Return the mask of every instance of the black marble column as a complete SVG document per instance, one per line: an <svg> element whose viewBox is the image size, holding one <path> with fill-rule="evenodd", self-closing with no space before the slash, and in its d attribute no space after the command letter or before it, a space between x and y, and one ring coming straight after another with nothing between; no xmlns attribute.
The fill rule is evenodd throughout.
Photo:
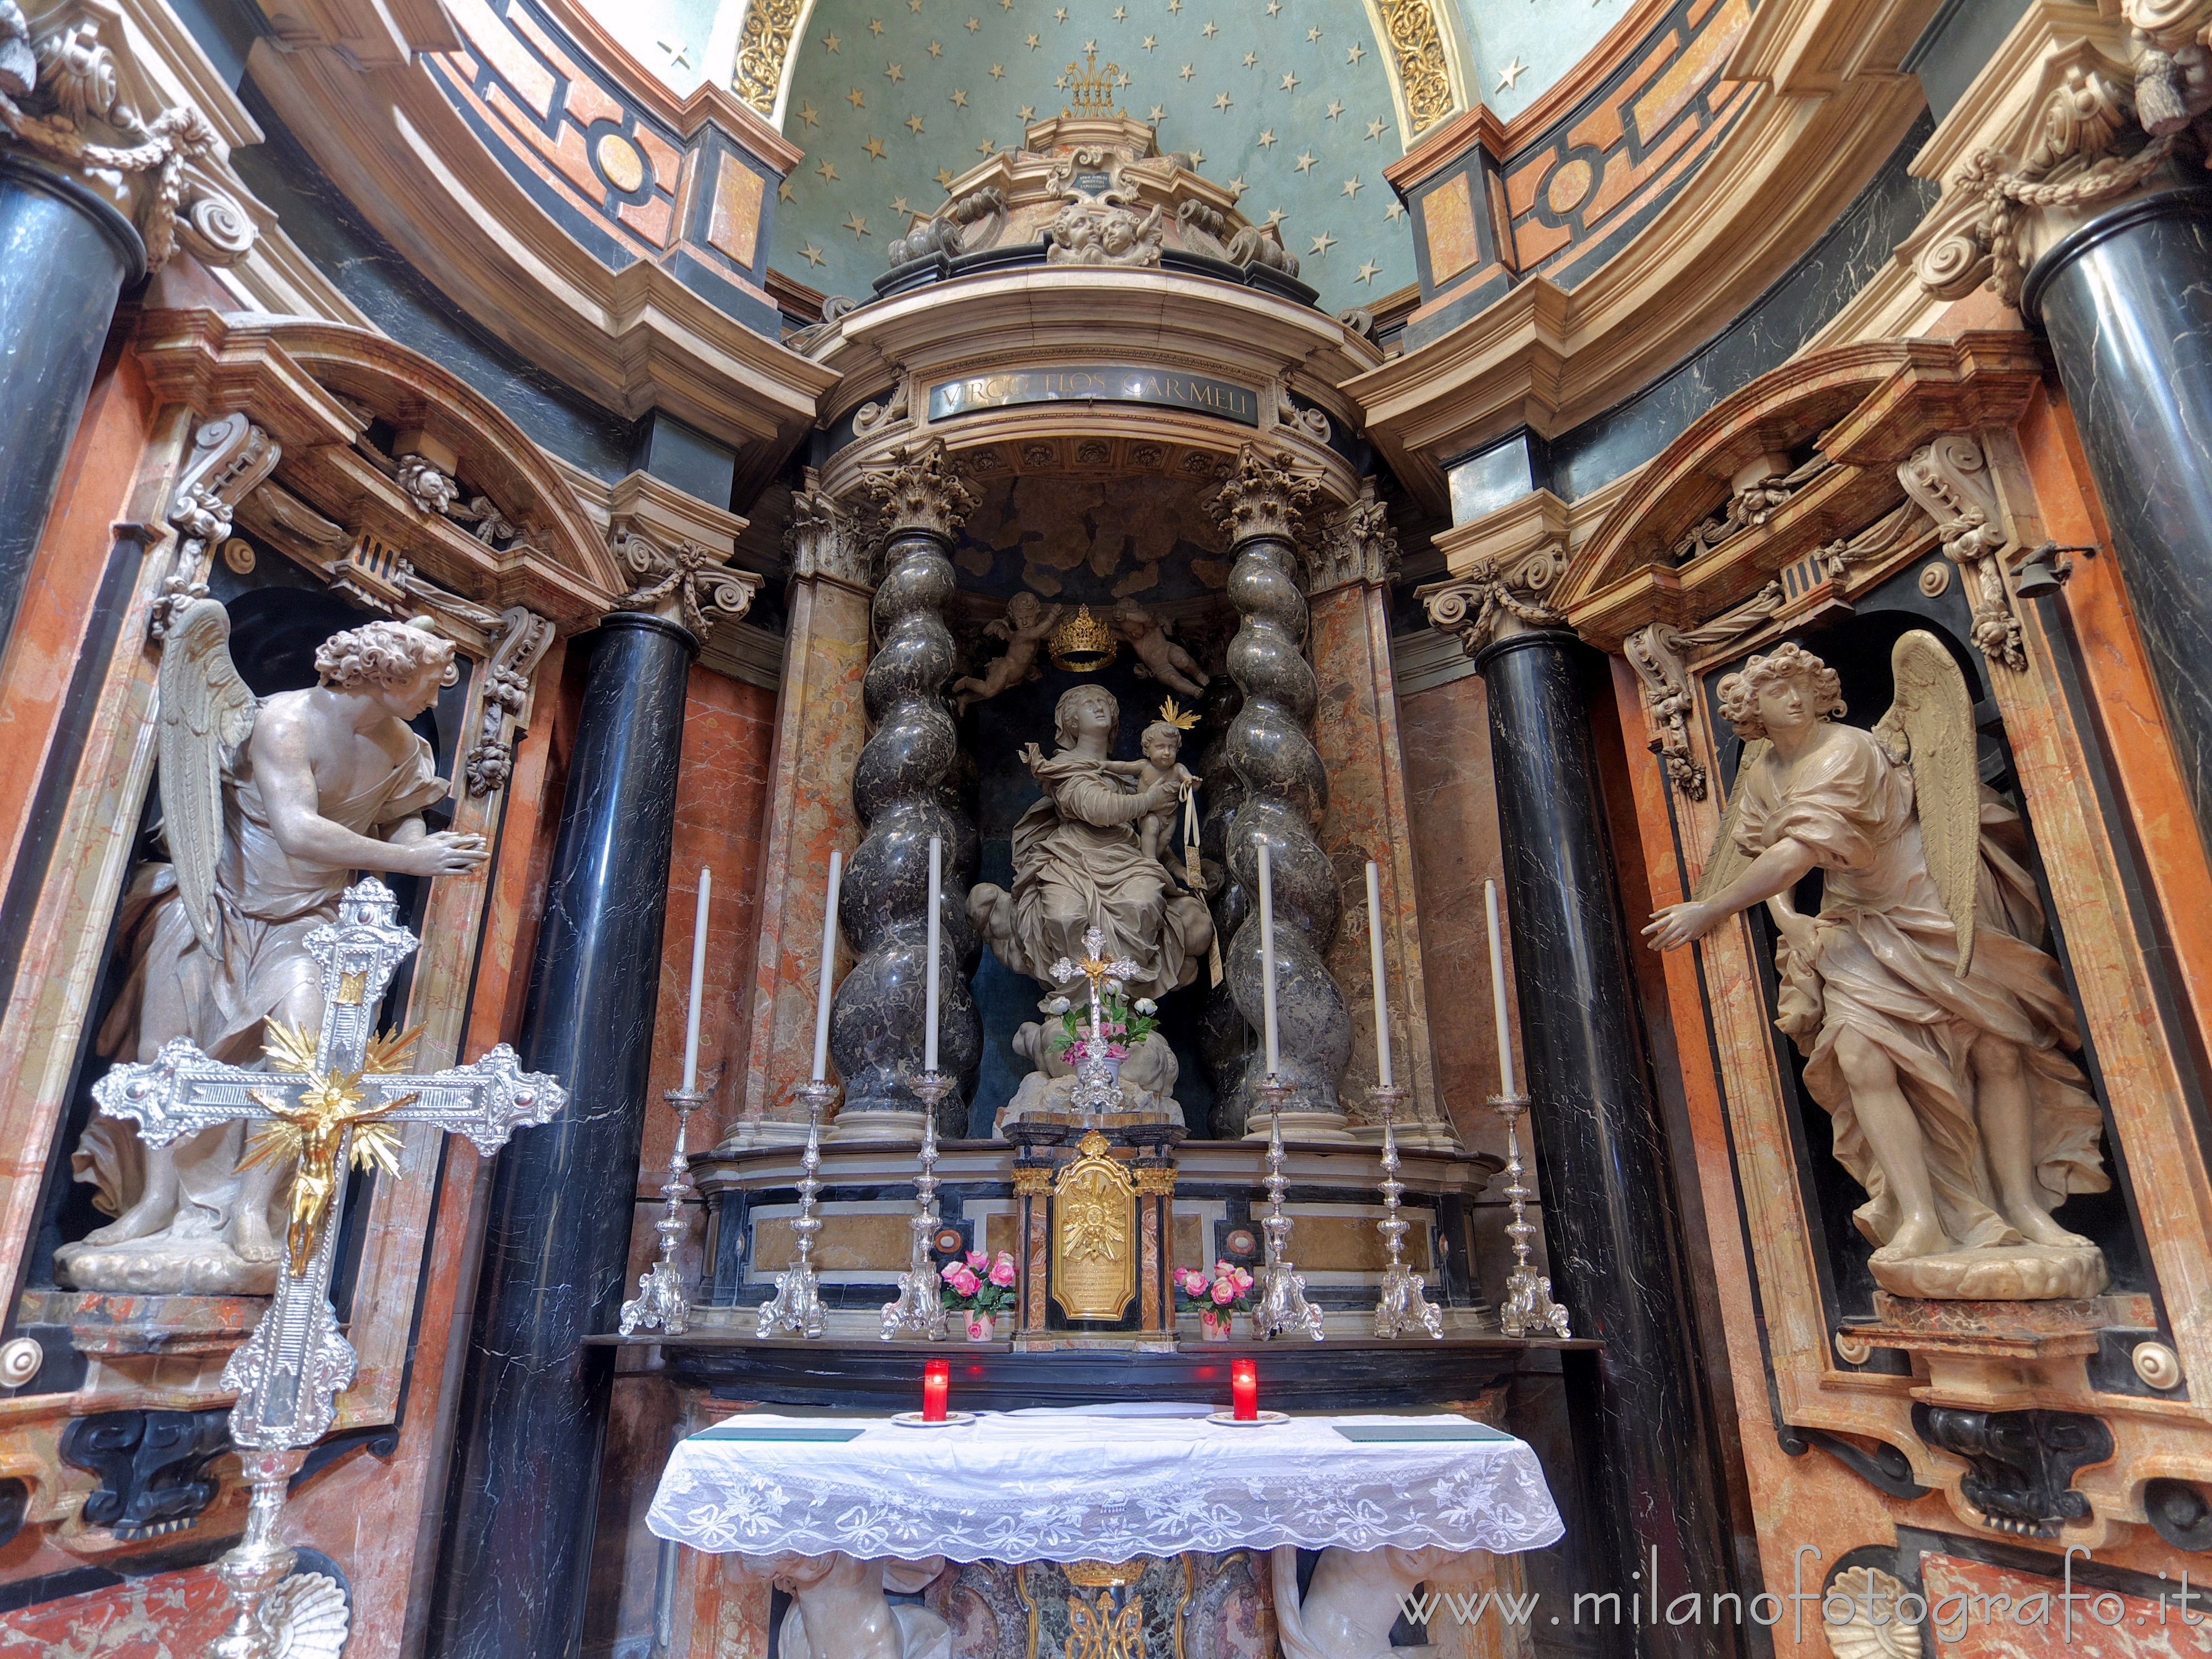
<svg viewBox="0 0 2212 1659"><path fill-rule="evenodd" d="M1649 1607L1655 1550L1662 1597L1728 1590L1733 1575L1672 1182L1643 1044L1577 658L1585 650L1571 633L1525 631L1488 646L1475 659L1486 679L1522 1042L1540 1154L1540 1195L1553 1294L1569 1308L1576 1336L1601 1340L1594 1388L1573 1390L1569 1404L1587 1475L1599 1590L1642 1591ZM1705 1629L1663 1626L1618 1632L1620 1650L1699 1659L1731 1650Z"/></svg>
<svg viewBox="0 0 2212 1659"><path fill-rule="evenodd" d="M146 251L137 232L120 213L83 185L17 155L0 153L0 650L6 646L123 286L143 276Z"/></svg>
<svg viewBox="0 0 2212 1659"><path fill-rule="evenodd" d="M2023 283L2022 312L2046 328L2111 532L2202 836L2212 846L2212 188L2167 191L2125 204L2064 237L2038 260Z"/></svg>
<svg viewBox="0 0 2212 1659"><path fill-rule="evenodd" d="M584 1336L613 1330L624 1291L655 1015L688 672L698 644L688 630L649 615L614 612L595 635L519 1045L526 1067L556 1074L571 1091L568 1109L552 1123L516 1135L495 1164L477 1297L456 1422L455 1447L429 1646L441 1659L568 1659L584 1615L601 1448L612 1382L612 1349L583 1347Z"/></svg>

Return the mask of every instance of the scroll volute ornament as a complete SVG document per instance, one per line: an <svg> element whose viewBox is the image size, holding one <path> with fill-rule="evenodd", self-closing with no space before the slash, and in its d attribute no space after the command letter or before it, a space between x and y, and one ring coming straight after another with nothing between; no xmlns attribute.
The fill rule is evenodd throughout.
<svg viewBox="0 0 2212 1659"><path fill-rule="evenodd" d="M635 580L633 586L615 601L614 609L653 613L679 623L703 642L719 623L740 617L748 611L760 579L752 574L727 568L713 550L687 541L670 548L638 532L626 532L617 537L614 550Z"/></svg>
<svg viewBox="0 0 2212 1659"><path fill-rule="evenodd" d="M1443 582L1425 585L1415 591L1433 626L1457 635L1471 657L1503 634L1565 626L1565 614L1549 601L1552 592L1568 566L1565 538L1552 536L1524 551L1507 557L1483 556L1466 572Z"/></svg>
<svg viewBox="0 0 2212 1659"><path fill-rule="evenodd" d="M2026 669L2027 660L2020 623L2012 608L1996 556L2008 542L1985 459L1977 441L1966 434L1952 434L1917 449L1897 471L1907 494L1936 520L1944 555L1960 568L1972 610L1974 641L1990 662L2016 672Z"/></svg>
<svg viewBox="0 0 2212 1659"><path fill-rule="evenodd" d="M909 530L919 530L950 541L975 503L975 495L953 466L942 441L932 440L921 444L902 447L891 452L890 464L868 471L865 486L881 510L883 534L888 538Z"/></svg>
<svg viewBox="0 0 2212 1659"><path fill-rule="evenodd" d="M246 193L229 173L224 142L204 115L189 104L162 108L137 67L115 50L127 40L122 15L109 0L71 0L27 13L15 0L0 0L0 136L84 184L131 220L144 239L149 270L159 270L180 245L206 265L234 264L253 247L258 230L240 200Z"/></svg>
<svg viewBox="0 0 2212 1659"><path fill-rule="evenodd" d="M1211 502L1211 510L1231 544L1261 536L1291 539L1320 483L1317 477L1297 467L1296 457L1286 449L1267 456L1254 445L1243 445L1230 476Z"/></svg>

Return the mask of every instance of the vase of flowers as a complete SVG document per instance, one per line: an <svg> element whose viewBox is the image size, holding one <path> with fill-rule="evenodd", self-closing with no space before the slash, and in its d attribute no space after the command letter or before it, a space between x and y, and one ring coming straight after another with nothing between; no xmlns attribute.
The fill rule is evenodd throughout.
<svg viewBox="0 0 2212 1659"><path fill-rule="evenodd" d="M983 1251L971 1251L946 1263L940 1271L942 1306L963 1328L968 1341L993 1341L999 1316L1012 1311L1018 1274L1012 1253L1000 1251L994 1259Z"/></svg>
<svg viewBox="0 0 2212 1659"><path fill-rule="evenodd" d="M1211 1273L1195 1268L1177 1270L1173 1275L1179 1311L1197 1316L1201 1340L1223 1340L1249 1334L1255 1279L1249 1272L1224 1260L1216 1261Z"/></svg>
<svg viewBox="0 0 2212 1659"><path fill-rule="evenodd" d="M1109 1078L1118 1084L1121 1065L1135 1046L1158 1029L1157 1004L1152 998L1139 998L1130 1003L1111 988L1100 1002L1098 1024L1094 1034L1088 997L1079 1002L1063 996L1047 1004L1047 1011L1060 1018L1049 1039L1054 1053L1071 1071L1079 1068L1090 1059L1095 1034Z"/></svg>

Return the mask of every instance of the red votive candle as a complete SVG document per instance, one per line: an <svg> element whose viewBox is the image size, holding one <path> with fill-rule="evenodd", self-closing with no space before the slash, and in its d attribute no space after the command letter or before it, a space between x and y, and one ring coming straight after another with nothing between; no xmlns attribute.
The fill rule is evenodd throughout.
<svg viewBox="0 0 2212 1659"><path fill-rule="evenodd" d="M935 1358L926 1362L923 1381L923 1421L934 1423L945 1421L949 1390L949 1360Z"/></svg>
<svg viewBox="0 0 2212 1659"><path fill-rule="evenodd" d="M1234 1419L1238 1421L1256 1421L1258 1418L1256 1362L1250 1359L1237 1359L1231 1363L1231 1382Z"/></svg>

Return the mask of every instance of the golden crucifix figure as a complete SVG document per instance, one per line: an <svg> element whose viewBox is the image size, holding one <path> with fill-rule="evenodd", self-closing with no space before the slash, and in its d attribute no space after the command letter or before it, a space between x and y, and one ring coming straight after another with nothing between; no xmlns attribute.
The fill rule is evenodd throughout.
<svg viewBox="0 0 2212 1659"><path fill-rule="evenodd" d="M316 1037L302 1030L272 1019L268 1023L264 1050L278 1071L305 1075L307 1083L294 1102L271 1089L252 1088L249 1096L275 1119L256 1129L239 1164L243 1168L298 1159L289 1196L286 1243L292 1276L304 1279L337 1194L347 1134L353 1133L350 1162L356 1168L379 1167L396 1177L400 1174L398 1135L389 1125L374 1121L419 1098L418 1093L387 1097L367 1112L355 1109L367 1096L360 1085L364 1075L401 1072L406 1068L421 1028L372 1039L362 1070L326 1072L316 1069Z"/></svg>

